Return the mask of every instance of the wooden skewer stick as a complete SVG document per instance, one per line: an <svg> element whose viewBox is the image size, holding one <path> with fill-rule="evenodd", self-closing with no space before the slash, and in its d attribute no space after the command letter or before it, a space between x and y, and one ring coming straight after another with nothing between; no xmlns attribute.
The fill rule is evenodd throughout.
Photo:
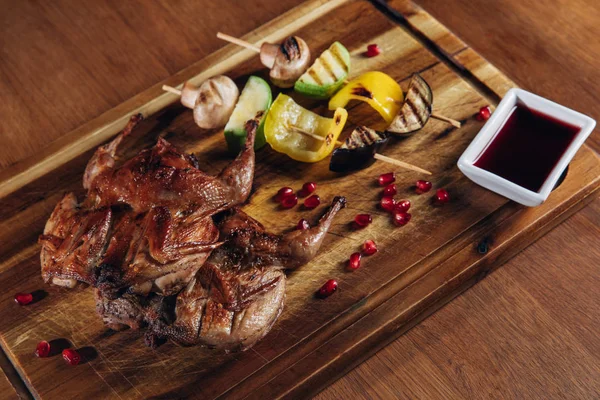
<svg viewBox="0 0 600 400"><path fill-rule="evenodd" d="M405 162L388 157L378 153L374 153L374 158L381 161L394 165L407 169L423 173L428 175L432 175L432 173L431 172L421 168Z"/></svg>
<svg viewBox="0 0 600 400"><path fill-rule="evenodd" d="M445 122L448 123L457 128L461 128L461 125L460 121L455 120L445 116L433 113L430 116L435 119L437 119ZM350 81L346 79L345 78L344 83L346 86Z"/></svg>
<svg viewBox="0 0 600 400"><path fill-rule="evenodd" d="M162 88L165 91L175 94L179 96L181 96L181 90L175 88L167 85L163 85Z"/></svg>
<svg viewBox="0 0 600 400"><path fill-rule="evenodd" d="M378 153L374 153L374 158L380 161L384 162L407 169L422 173L429 175L433 175L431 172L421 168L405 162L388 157ZM294 131L308 136L320 141L325 141L324 137L305 131L299 128L294 126L290 126L289 128ZM343 143L337 140L336 144L340 145Z"/></svg>
<svg viewBox="0 0 600 400"><path fill-rule="evenodd" d="M311 132L305 131L298 127L291 125L287 127L296 132L310 137L316 140L321 141L325 141L325 138L321 136L315 134ZM339 141L335 141L337 145L342 145L343 143Z"/></svg>
<svg viewBox="0 0 600 400"><path fill-rule="evenodd" d="M240 39L231 36L220 32L217 32L217 37L228 42L232 43L245 48L255 51L255 52L260 53L260 47Z"/></svg>
<svg viewBox="0 0 600 400"><path fill-rule="evenodd" d="M433 113L432 112L431 117L448 123L457 128L459 128L461 127L461 123L458 121L444 116L437 114Z"/></svg>

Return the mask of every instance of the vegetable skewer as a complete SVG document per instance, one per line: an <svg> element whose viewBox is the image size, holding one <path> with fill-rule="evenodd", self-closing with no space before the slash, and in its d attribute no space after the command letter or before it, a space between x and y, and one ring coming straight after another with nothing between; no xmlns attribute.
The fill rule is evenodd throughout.
<svg viewBox="0 0 600 400"><path fill-rule="evenodd" d="M344 85L331 99L329 104L330 110L339 107L345 107L350 100L357 100L366 102L374 108L390 126L389 131L404 134L422 128L430 117L446 122L458 128L462 127L460 122L442 115L436 114L431 112L432 95L428 85L417 74L411 81L405 98L399 85L392 77L379 71L369 71L349 81L344 79ZM422 107L416 109L411 106L416 104Z"/></svg>
<svg viewBox="0 0 600 400"><path fill-rule="evenodd" d="M337 109L332 118L323 117L298 105L292 98L284 94L280 94L273 103L266 117L264 133L266 140L275 151L283 153L295 160L303 162L317 162L325 158L332 152L345 124L347 117L347 111L342 108Z"/></svg>
<svg viewBox="0 0 600 400"><path fill-rule="evenodd" d="M239 99L224 130L224 134L230 153L237 154L241 151L246 141L247 133L245 127L247 121L252 119L258 121L258 127L255 134L254 146L255 150L259 149L266 144L264 132L264 122L267 114L272 102L272 94L269 84L261 78L256 76L250 76L239 97Z"/></svg>
<svg viewBox="0 0 600 400"><path fill-rule="evenodd" d="M429 175L431 175L431 172L412 164L402 161L374 152L372 156L374 159L403 168L418 172ZM323 142L326 140L323 136L316 135L312 132L308 132L302 129L292 125L288 125L288 129L302 134ZM353 135L356 136L355 132L359 131L359 135L364 135L364 131L375 132L373 130L363 126L358 128L353 132ZM344 146L344 143L336 140L335 144ZM353 160L357 165L361 165L360 164L359 160ZM336 156L336 152L338 149L334 150L334 157ZM364 139L362 145L364 146ZM387 138L385 138L385 139L387 143Z"/></svg>
<svg viewBox="0 0 600 400"><path fill-rule="evenodd" d="M430 117L446 122L457 128L461 128L461 123L455 120L432 112L433 96L432 90L424 79L420 75L415 73L411 79L409 85L404 101L399 113L393 119L387 131L403 136L407 136L424 127Z"/></svg>
<svg viewBox="0 0 600 400"><path fill-rule="evenodd" d="M341 147L334 150L330 162L330 170L337 172L349 172L365 168L371 165L378 160L400 167L429 175L431 175L431 172L412 164L382 155L380 152L384 150L387 145L390 138L388 134L379 132L364 126L358 126L345 141Z"/></svg>
<svg viewBox="0 0 600 400"><path fill-rule="evenodd" d="M288 128L293 131L297 132L310 137L316 140L320 141L324 141L327 140L323 137L315 134L311 132L306 131L296 126L292 125L288 125ZM336 139L336 145L341 145L344 143Z"/></svg>
<svg viewBox="0 0 600 400"><path fill-rule="evenodd" d="M351 80L334 95L329 101L328 106L329 110L334 110L339 107L346 107L349 102L353 100L361 101L366 103L379 113L388 126L392 122L400 110L400 106L404 98L402 90L400 86L391 76L379 71L369 71Z"/></svg>
<svg viewBox="0 0 600 400"><path fill-rule="evenodd" d="M335 42L319 56L305 73L295 82L294 89L298 92L310 97L321 99L326 99L331 97L344 85L348 83L347 77L350 69L351 57L347 49L339 42Z"/></svg>
<svg viewBox="0 0 600 400"><path fill-rule="evenodd" d="M277 86L283 88L287 88L292 87L309 66L310 60L310 51L306 42L299 37L295 36L288 37L280 44L276 44L265 42L260 47L229 35L218 32L217 37L221 39L256 52L260 54L260 59L264 66L270 69L269 75L273 83Z"/></svg>
<svg viewBox="0 0 600 400"><path fill-rule="evenodd" d="M260 47L245 41L229 35L219 32L217 33L217 38L224 40L229 42L256 52L258 53L262 52Z"/></svg>
<svg viewBox="0 0 600 400"><path fill-rule="evenodd" d="M412 164L402 161L374 152L372 156L374 158L377 160L400 167L412 170L413 171L420 172L424 174L431 175L431 172ZM325 138L310 132L305 131L297 127L293 126L288 127L294 131L310 137L316 140L325 141ZM363 126L358 128L353 132L353 135L356 136L355 132L360 132L359 135L364 135L364 131L370 131L375 132L370 129ZM344 143L336 140L336 144L344 146ZM336 155L335 151L339 149L335 149L334 152L334 158ZM355 148L350 150L357 149ZM345 143L349 143L348 141ZM386 140L387 143L387 137Z"/></svg>
<svg viewBox="0 0 600 400"><path fill-rule="evenodd" d="M230 117L233 111L239 96L239 90L233 81L229 78L223 75L219 75L208 79L198 88L189 82L185 82L181 90L167 85L163 85L162 89L167 92L180 96L180 101L184 106L193 110L194 120L199 127L205 129L212 129L221 127L225 125Z"/></svg>

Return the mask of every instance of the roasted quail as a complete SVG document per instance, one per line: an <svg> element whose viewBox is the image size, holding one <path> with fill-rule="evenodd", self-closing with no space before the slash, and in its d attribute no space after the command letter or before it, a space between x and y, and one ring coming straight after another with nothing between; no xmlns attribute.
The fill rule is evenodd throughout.
<svg viewBox="0 0 600 400"><path fill-rule="evenodd" d="M345 205L344 197L336 197L329 210L314 228L281 235L267 233L262 225L236 207L249 198L254 172L254 139L258 123L253 120L246 122L247 140L238 157L216 177L202 173L194 156L183 154L162 138L154 147L117 166L115 154L120 143L140 120L141 116L134 116L123 132L108 144L98 149L87 166L84 177L84 188L88 191L86 199L80 203L73 193L66 194L53 211L40 238L42 273L45 282L72 288L79 281L94 286L97 312L109 328L119 330L127 327L137 329L148 326L147 343L153 345L166 338L185 345L199 344L228 351L248 348L265 335L281 313L285 296L285 270L299 267L314 258L336 213Z"/></svg>
<svg viewBox="0 0 600 400"><path fill-rule="evenodd" d="M193 156L183 154L162 138L152 149L143 151L119 167L115 167L115 154L118 146L140 120L142 116L134 116L121 134L108 144L99 148L89 162L84 175L84 186L88 191L87 198L80 204L73 193L65 195L52 213L40 238L42 273L44 281L63 286L72 287L79 281L95 286L108 296L113 297L126 290L130 293L146 294L155 292L166 295L174 294L186 286L214 248L218 246L218 233L211 216L244 202L250 194L254 170L253 140L257 125L253 120L247 124L248 140L237 158L216 177L202 172Z"/></svg>
<svg viewBox="0 0 600 400"><path fill-rule="evenodd" d="M219 225L221 246L213 252L190 283L177 297L174 323L169 325L160 319L151 323L148 336L171 339L180 344L189 345L198 344L227 351L249 348L267 333L280 314L283 307L285 295L285 277L284 270L297 268L314 258L337 212L345 206L345 198L336 196L328 211L321 219L318 225L308 230L294 231L284 235L268 234L261 224L238 209L230 210ZM151 337L149 343L156 342Z"/></svg>

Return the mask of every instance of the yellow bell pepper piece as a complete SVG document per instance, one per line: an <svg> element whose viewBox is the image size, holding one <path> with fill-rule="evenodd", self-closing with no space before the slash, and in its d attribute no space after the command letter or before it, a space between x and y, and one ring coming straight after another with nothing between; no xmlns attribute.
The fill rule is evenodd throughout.
<svg viewBox="0 0 600 400"><path fill-rule="evenodd" d="M280 93L271 106L266 118L264 130L266 140L274 150L286 154L293 159L302 162L317 162L328 156L333 150L338 138L341 133L347 119L347 111L342 108L336 109L333 118L323 117L298 105L291 97ZM320 136L324 140L320 140L310 136L310 134Z"/></svg>
<svg viewBox="0 0 600 400"><path fill-rule="evenodd" d="M403 102L404 96L401 88L397 82L391 77L383 72L375 71L367 72L352 80L335 94L330 100L328 109L332 110L345 107L351 99L366 102L381 115L388 125L392 122L394 118L398 113Z"/></svg>

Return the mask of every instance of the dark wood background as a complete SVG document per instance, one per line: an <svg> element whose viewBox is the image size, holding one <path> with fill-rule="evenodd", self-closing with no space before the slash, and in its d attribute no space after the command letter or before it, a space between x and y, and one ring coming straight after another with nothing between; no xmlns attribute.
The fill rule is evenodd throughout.
<svg viewBox="0 0 600 400"><path fill-rule="evenodd" d="M600 199L591 204L460 297L321 393L318 398L507 398L597 398L600 394ZM182 0L157 2L102 0L91 2L68 0L49 2L0 0L0 30L0 138L0 169L31 155L56 138L223 46L213 35L218 30L241 36L301 2L297 0L223 1L219 2ZM596 65L600 57L600 4L582 0L555 0L550 3L528 0L422 0L418 3L521 86L600 119L600 72ZM600 137L596 132L589 142L599 151ZM392 6L401 7L403 0L391 1ZM0 395L12 396L8 391L0 390Z"/></svg>

